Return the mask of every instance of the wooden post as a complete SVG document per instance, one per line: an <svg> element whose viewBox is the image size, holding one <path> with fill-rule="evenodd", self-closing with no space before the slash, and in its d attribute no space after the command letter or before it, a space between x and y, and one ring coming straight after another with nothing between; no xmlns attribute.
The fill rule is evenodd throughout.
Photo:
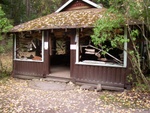
<svg viewBox="0 0 150 113"><path fill-rule="evenodd" d="M70 49L70 75L73 80L73 72L75 64L76 55L76 51L71 48ZM75 41L76 33L76 29L74 29L69 32L68 33L69 38L70 36L70 47L76 44Z"/></svg>
<svg viewBox="0 0 150 113"><path fill-rule="evenodd" d="M43 77L47 77L45 76L50 73L50 62L49 64L50 60L49 51L50 51L49 48L50 50L49 46L49 40L50 32L47 30L42 32L44 32L44 46L43 44L44 48L44 72ZM45 47L48 46L48 48ZM47 43L48 45L46 45Z"/></svg>

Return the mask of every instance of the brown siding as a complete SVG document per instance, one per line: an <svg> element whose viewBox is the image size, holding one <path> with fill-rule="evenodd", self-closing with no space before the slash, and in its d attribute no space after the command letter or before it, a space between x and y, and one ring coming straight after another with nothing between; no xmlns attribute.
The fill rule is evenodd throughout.
<svg viewBox="0 0 150 113"><path fill-rule="evenodd" d="M99 83L105 85L109 85L113 86L124 87L125 81L126 83L125 79L128 74L127 69L128 68L122 68L110 67L98 66L82 65L74 64L72 67L71 77L72 77L77 81L92 83L97 84ZM72 53L73 55L73 52Z"/></svg>
<svg viewBox="0 0 150 113"><path fill-rule="evenodd" d="M14 61L14 74L28 75L31 76L31 75L36 76L44 76L42 75L46 72L43 71L45 71L44 66L43 64L45 63L38 62L34 62L20 61Z"/></svg>
<svg viewBox="0 0 150 113"><path fill-rule="evenodd" d="M20 61L14 60L13 63L14 64L13 67L13 72L14 76L16 74L26 75L29 76L33 75L34 76L46 76L44 75L49 74L49 50L44 50L44 62L34 62L24 61ZM44 42L48 42L49 38L49 31L44 31Z"/></svg>
<svg viewBox="0 0 150 113"><path fill-rule="evenodd" d="M113 67L97 66L83 65L75 64L76 55L76 51L75 50L71 50L71 77L78 82L83 82L96 84L100 84L108 86L121 87L123 88L126 82L126 76L129 74L130 70L129 72L128 68ZM74 38L75 36L71 38L71 44L75 44L74 40L75 40ZM129 63L128 61L128 65L129 67Z"/></svg>

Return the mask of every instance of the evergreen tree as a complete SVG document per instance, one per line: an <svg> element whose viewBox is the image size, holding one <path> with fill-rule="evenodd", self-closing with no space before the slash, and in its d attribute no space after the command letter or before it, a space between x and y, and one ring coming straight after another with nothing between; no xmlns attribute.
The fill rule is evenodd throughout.
<svg viewBox="0 0 150 113"><path fill-rule="evenodd" d="M5 14L1 7L0 8L0 43L4 40L6 34L10 29L11 27L12 29L12 25L11 25L9 20L5 17ZM4 52L6 45L5 47L0 44L0 49L0 53Z"/></svg>

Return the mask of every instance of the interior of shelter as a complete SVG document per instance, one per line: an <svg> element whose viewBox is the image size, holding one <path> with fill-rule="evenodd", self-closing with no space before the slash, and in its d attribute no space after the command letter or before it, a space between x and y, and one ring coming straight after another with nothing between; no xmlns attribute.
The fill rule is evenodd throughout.
<svg viewBox="0 0 150 113"><path fill-rule="evenodd" d="M60 76L58 77L62 76L65 77L63 76L69 77L70 75L70 37L68 37L65 31L66 30L55 30L51 33L51 37L49 41L50 51L50 71L53 76ZM59 74L59 72L63 72L62 71L66 74Z"/></svg>

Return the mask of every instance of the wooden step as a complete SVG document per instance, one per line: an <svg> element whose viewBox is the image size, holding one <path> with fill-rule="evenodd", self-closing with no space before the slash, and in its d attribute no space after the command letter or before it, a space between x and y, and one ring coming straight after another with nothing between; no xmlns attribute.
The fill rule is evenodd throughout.
<svg viewBox="0 0 150 113"><path fill-rule="evenodd" d="M51 76L46 77L48 78L43 78L44 81L48 81L59 82L67 83L72 80L69 78L64 78Z"/></svg>

